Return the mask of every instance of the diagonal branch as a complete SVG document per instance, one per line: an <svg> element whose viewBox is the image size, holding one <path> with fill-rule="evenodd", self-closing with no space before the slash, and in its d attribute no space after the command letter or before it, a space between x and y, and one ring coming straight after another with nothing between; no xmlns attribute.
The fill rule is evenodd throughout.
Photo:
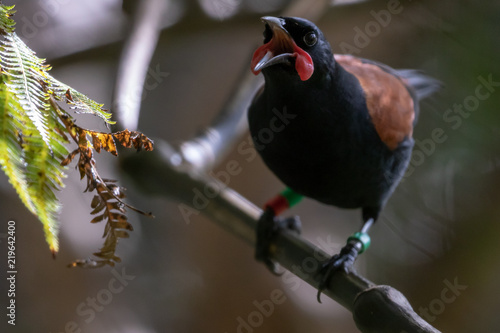
<svg viewBox="0 0 500 333"><path fill-rule="evenodd" d="M142 156L132 155L122 160L122 170L129 174L136 185L149 195L159 195L180 201L179 208L184 216L197 215L201 212L215 223L241 239L251 246L255 246L255 228L262 211L243 197L217 180L202 173L195 173L179 164L179 153L167 144L157 140L155 151ZM399 333L435 333L439 332L415 313L406 299L400 292L389 286L378 286L354 272L347 273L339 272L334 275L329 286L324 293L352 312L357 326L362 332L371 333L376 332ZM318 286L315 270L311 271L311 267L320 267L321 262L330 256L302 238L292 233L284 232L278 236L272 245L272 259L315 288ZM208 187L217 190L218 194L201 207L194 200L194 190L204 191Z"/></svg>

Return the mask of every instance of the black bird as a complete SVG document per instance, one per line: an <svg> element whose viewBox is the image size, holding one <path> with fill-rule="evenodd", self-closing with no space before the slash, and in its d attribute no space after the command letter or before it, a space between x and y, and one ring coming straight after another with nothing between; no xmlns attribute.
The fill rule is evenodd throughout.
<svg viewBox="0 0 500 333"><path fill-rule="evenodd" d="M323 203L343 208L361 208L363 225L359 232L350 237L346 245L340 252L325 263L320 273L322 277L318 298L333 272L340 268L349 270L358 254L369 245L368 230L377 219L381 210L400 181L408 165L414 143L412 133L418 114L418 101L436 91L440 83L414 70L396 70L377 62L348 55L333 55L331 48L321 31L310 21L301 18L268 16L261 19L265 23L264 44L255 51L251 65L252 70L256 75L262 71L266 83L255 97L249 108L248 118L250 130L256 147L265 163L288 188L289 192L312 198ZM275 232L288 222L276 217L283 208L283 198L279 197L267 204L258 226L256 257L274 271L274 264L269 258L269 244Z"/></svg>

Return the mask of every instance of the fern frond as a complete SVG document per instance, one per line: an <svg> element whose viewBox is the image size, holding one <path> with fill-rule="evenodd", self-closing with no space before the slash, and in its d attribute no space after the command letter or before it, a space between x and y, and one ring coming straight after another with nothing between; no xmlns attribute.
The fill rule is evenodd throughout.
<svg viewBox="0 0 500 333"><path fill-rule="evenodd" d="M49 147L44 143L41 137L36 135L37 131L32 124L27 124L24 130L26 137L23 142L23 148L25 152L25 160L27 164L26 171L26 175L28 182L28 192L36 209L36 214L44 226L45 236L52 252L54 253L58 252L58 221L57 216L60 210L60 204L54 192L64 187L63 179L66 177L65 173L66 167L61 165L61 161L64 159L68 152L64 144L68 140L60 132L62 126L59 122L57 115L53 114L48 117L49 139ZM50 113L55 113L54 108L49 108Z"/></svg>
<svg viewBox="0 0 500 333"><path fill-rule="evenodd" d="M37 57L33 51L27 47L15 33L11 32L4 35L0 42L1 47L0 52L0 63L3 73L10 77L6 84L9 90L15 94L20 104L32 121L46 145L50 147L47 125L48 100L49 96L45 91L43 87L46 81L46 67L44 64L45 60Z"/></svg>
<svg viewBox="0 0 500 333"><path fill-rule="evenodd" d="M6 89L1 75L0 78L0 164L2 169L8 177L9 181L16 191L24 204L33 214L36 214L36 208L28 193L28 183L24 173L25 167L24 153L19 142L20 134L19 129L23 127L23 114L21 106L17 102L12 93Z"/></svg>
<svg viewBox="0 0 500 333"><path fill-rule="evenodd" d="M67 154L64 144L68 140L63 134L64 127L59 123L59 119L54 109L49 103L50 96L47 90L47 72L48 68L45 64L45 60L37 57L35 53L14 33L14 22L8 18L13 14L12 7L0 6L0 30L2 34L0 41L0 58L3 105L0 133L0 164L25 205L43 224L47 241L53 254L58 251L58 243L57 239L58 229L57 215L60 209L60 205L54 192L64 186L62 181L66 167L61 166L61 162Z"/></svg>
<svg viewBox="0 0 500 333"><path fill-rule="evenodd" d="M47 75L47 81L49 90L57 99L65 102L71 106L70 108L74 110L78 113L85 113L92 114L101 118L108 124L114 124L117 122L110 120L113 115L103 108L104 105L96 102L85 95L79 92L49 75Z"/></svg>
<svg viewBox="0 0 500 333"><path fill-rule="evenodd" d="M15 24L14 19L13 21L10 17L16 12L12 9L16 6L12 5L13 6L7 6L4 5L0 6L0 34L10 33L14 31Z"/></svg>
<svg viewBox="0 0 500 333"><path fill-rule="evenodd" d="M26 207L39 218L43 225L47 241L54 255L58 250L58 223L57 216L61 206L54 192L64 187L63 181L68 163L79 153L80 157L78 167L82 178L87 177L87 191L96 190L98 199L92 201L93 214L105 209L105 216L101 215L93 219L107 219L105 230L106 241L101 251L94 254L101 259L92 261L96 265L114 264L120 260L115 254L118 239L127 237L132 227L128 222L125 213L125 207L148 216L153 215L142 212L123 202L125 189L99 176L93 156L93 149L99 152L101 148L117 156L115 139L128 148L133 146L138 150L153 150L153 142L140 132L123 131L116 133L105 133L82 129L75 125L70 115L59 106L56 101L63 101L78 113L89 113L100 117L108 124L115 124L110 120L111 114L98 103L49 75L50 66L45 65L45 60L38 57L14 32L14 21L10 19L14 12L12 7L2 5L0 0L0 165ZM78 149L69 155L66 146L69 142L68 136L78 145Z"/></svg>
<svg viewBox="0 0 500 333"><path fill-rule="evenodd" d="M44 226L45 236L52 252L57 254L58 250L58 242L57 238L58 232L57 223L57 215L60 209L60 205L53 191L57 187L56 185L62 177L55 162L51 161L51 153L40 137L27 137L24 146L26 150L26 159L27 163L26 176L28 180L28 192L33 201L37 216Z"/></svg>
<svg viewBox="0 0 500 333"><path fill-rule="evenodd" d="M10 76L0 76L0 164L26 207L39 218L44 227L46 239L52 252L56 253L58 249L58 227L57 215L60 209L60 205L54 191L64 187L63 180L66 167L60 164L68 152L64 144L68 139L61 133L64 128L55 114L48 117L48 130L49 146L45 143L35 125L18 102L17 96L8 89ZM52 108L48 108L50 112L54 112Z"/></svg>

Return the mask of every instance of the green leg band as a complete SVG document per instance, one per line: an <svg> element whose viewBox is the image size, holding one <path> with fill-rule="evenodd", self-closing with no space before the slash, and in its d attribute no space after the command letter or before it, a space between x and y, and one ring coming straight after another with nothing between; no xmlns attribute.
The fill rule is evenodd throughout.
<svg viewBox="0 0 500 333"><path fill-rule="evenodd" d="M290 208L299 203L303 198L303 196L295 192L291 189L289 188L287 188L280 193L288 202Z"/></svg>
<svg viewBox="0 0 500 333"><path fill-rule="evenodd" d="M366 233L360 232L356 232L348 238L348 242L352 240L360 242L362 245L361 249L358 253L362 253L370 247L371 241L370 236Z"/></svg>

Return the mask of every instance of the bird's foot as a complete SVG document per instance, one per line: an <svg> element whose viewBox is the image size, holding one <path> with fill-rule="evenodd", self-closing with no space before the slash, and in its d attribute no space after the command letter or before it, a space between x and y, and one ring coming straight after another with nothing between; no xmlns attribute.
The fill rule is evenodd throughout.
<svg viewBox="0 0 500 333"><path fill-rule="evenodd" d="M276 275L281 275L278 271L278 265L270 259L271 250L270 249L272 242L277 234L284 230L289 230L300 234L301 230L301 223L299 217L297 216L282 218L275 216L274 210L267 208L258 221L256 233L256 248L255 257L257 261L262 261L271 272Z"/></svg>
<svg viewBox="0 0 500 333"><path fill-rule="evenodd" d="M323 263L318 272L320 280L318 286L317 301L321 303L320 297L323 290L327 288L333 275L338 271L342 269L345 273L349 273L353 271L353 265L358 255L362 253L369 248L371 242L370 237L367 232L373 223L373 219L369 222L364 224L362 230L353 234L348 238L347 243L341 250L340 253L335 255L331 258Z"/></svg>
<svg viewBox="0 0 500 333"><path fill-rule="evenodd" d="M327 288L333 275L337 272L341 270L347 273L351 272L353 269L353 265L356 259L362 248L362 243L355 241L350 241L341 249L340 253L335 255L323 263L319 270L318 274L320 278L320 281L318 287L317 299L320 304L322 299L320 299L322 291Z"/></svg>

